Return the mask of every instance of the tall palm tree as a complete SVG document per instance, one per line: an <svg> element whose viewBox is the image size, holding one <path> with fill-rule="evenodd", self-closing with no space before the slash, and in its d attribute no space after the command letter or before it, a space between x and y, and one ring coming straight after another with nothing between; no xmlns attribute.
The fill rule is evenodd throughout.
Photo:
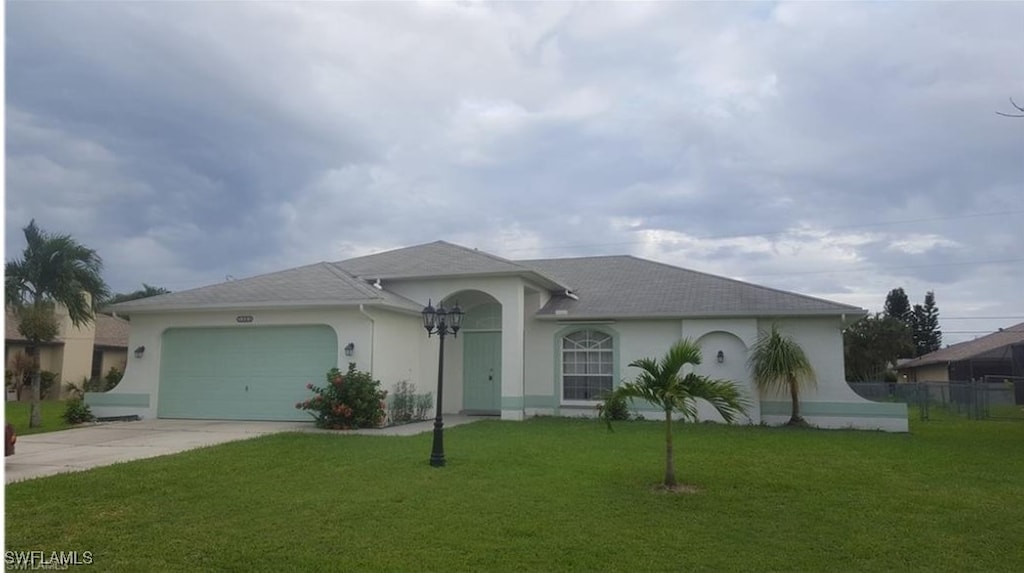
<svg viewBox="0 0 1024 573"><path fill-rule="evenodd" d="M41 426L39 344L54 339L59 334L55 311L58 304L66 308L72 324L77 327L92 322L96 304L109 295L109 289L101 277L102 260L94 250L85 247L67 235L51 234L39 229L33 219L23 230L27 245L21 257L5 264L5 300L15 311L20 332L30 342L27 349L33 360L32 369L30 427Z"/></svg>
<svg viewBox="0 0 1024 573"><path fill-rule="evenodd" d="M731 422L739 415L745 413L747 405L740 392L732 382L712 379L691 372L680 376L681 369L687 364L696 365L701 363L702 358L699 346L687 338L673 345L661 360L645 358L634 361L628 366L638 368L642 371L635 381L624 383L610 393L605 403L618 399L642 399L663 410L665 415L666 462L663 485L669 488L676 487L673 447L672 417L675 412L681 414L682 418L697 421L697 399L703 399L711 403L727 422ZM600 408L602 415L609 424L611 408Z"/></svg>
<svg viewBox="0 0 1024 573"><path fill-rule="evenodd" d="M770 331L761 331L748 359L748 366L755 384L759 390L770 392L788 392L792 402L791 418L786 425L807 426L806 421L800 416L799 395L801 389L815 388L816 384L814 371L802 348L790 337L781 333L774 323Z"/></svg>

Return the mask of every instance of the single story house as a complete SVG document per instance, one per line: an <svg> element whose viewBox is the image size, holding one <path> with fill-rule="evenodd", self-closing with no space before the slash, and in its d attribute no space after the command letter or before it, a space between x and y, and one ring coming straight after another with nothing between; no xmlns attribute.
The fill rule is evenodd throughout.
<svg viewBox="0 0 1024 573"><path fill-rule="evenodd" d="M939 382L980 380L988 376L1024 377L1024 322L972 340L955 344L901 363L896 368L904 382Z"/></svg>
<svg viewBox="0 0 1024 573"><path fill-rule="evenodd" d="M41 344L39 350L40 366L42 370L53 372L59 375L59 380L82 387L82 380L103 377L112 367L122 371L126 368L130 323L123 319L98 313L94 320L77 328L72 324L66 310L59 306L56 311L59 327L59 333L56 339ZM5 314L5 369L10 372L25 353L29 342L19 333L17 318L9 307Z"/></svg>
<svg viewBox="0 0 1024 573"><path fill-rule="evenodd" d="M676 340L687 337L699 342L705 358L698 372L737 382L752 402L747 423L782 423L788 419L790 405L786 395L760 395L752 386L745 360L760 331L774 323L797 340L809 356L818 375L818 388L803 395L801 412L810 423L827 428L849 427L907 431L906 405L873 403L856 396L844 379L842 329L867 313L861 308L737 281L629 256L613 256L515 261L445 242L436 242L330 263L325 262L114 305L117 313L131 315L131 356L124 379L114 391L86 397L95 414L105 416L136 414L144 417L275 420L309 420L294 404L310 395L304 384L321 381L327 369L352 363L381 381L385 390L403 379L415 384L420 392L436 390L439 340L426 334L419 314L428 303L460 306L465 312L462 330L445 341L443 413L491 414L511 421L537 415L592 416L601 393L637 374L628 364L641 357L661 357ZM710 404L699 408L702 418L718 419Z"/></svg>

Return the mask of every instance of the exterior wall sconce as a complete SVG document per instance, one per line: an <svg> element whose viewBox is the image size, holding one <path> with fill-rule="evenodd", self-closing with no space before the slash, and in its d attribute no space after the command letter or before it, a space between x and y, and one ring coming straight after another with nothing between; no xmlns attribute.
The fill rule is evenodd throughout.
<svg viewBox="0 0 1024 573"><path fill-rule="evenodd" d="M344 348L344 353L346 357L352 357L354 353L354 350L355 346L353 342L349 342Z"/></svg>
<svg viewBox="0 0 1024 573"><path fill-rule="evenodd" d="M143 357L145 350L145 346L139 346L134 350L134 354L135 358L140 359Z"/></svg>
<svg viewBox="0 0 1024 573"><path fill-rule="evenodd" d="M716 357L717 363L722 364L725 360L725 356L723 351L719 350Z"/></svg>

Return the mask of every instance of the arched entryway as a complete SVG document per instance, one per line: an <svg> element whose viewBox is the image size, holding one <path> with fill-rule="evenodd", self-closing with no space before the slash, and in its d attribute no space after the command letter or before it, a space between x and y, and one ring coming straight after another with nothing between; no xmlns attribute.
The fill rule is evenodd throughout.
<svg viewBox="0 0 1024 573"><path fill-rule="evenodd" d="M448 298L457 301L465 313L459 336L462 340L462 412L467 414L484 415L501 415L502 337L502 308L500 303L488 294L478 291L463 291Z"/></svg>

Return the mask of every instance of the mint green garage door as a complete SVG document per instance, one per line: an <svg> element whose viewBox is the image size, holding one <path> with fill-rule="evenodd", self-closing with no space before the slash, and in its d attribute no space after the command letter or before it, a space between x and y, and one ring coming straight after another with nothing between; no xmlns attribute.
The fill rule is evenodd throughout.
<svg viewBox="0 0 1024 573"><path fill-rule="evenodd" d="M296 403L313 395L305 387L306 383L322 384L326 372L337 365L338 348L337 337L333 329L325 325L221 328L171 328L163 333L157 415L161 418L308 421L312 419L307 413L294 407Z"/></svg>

